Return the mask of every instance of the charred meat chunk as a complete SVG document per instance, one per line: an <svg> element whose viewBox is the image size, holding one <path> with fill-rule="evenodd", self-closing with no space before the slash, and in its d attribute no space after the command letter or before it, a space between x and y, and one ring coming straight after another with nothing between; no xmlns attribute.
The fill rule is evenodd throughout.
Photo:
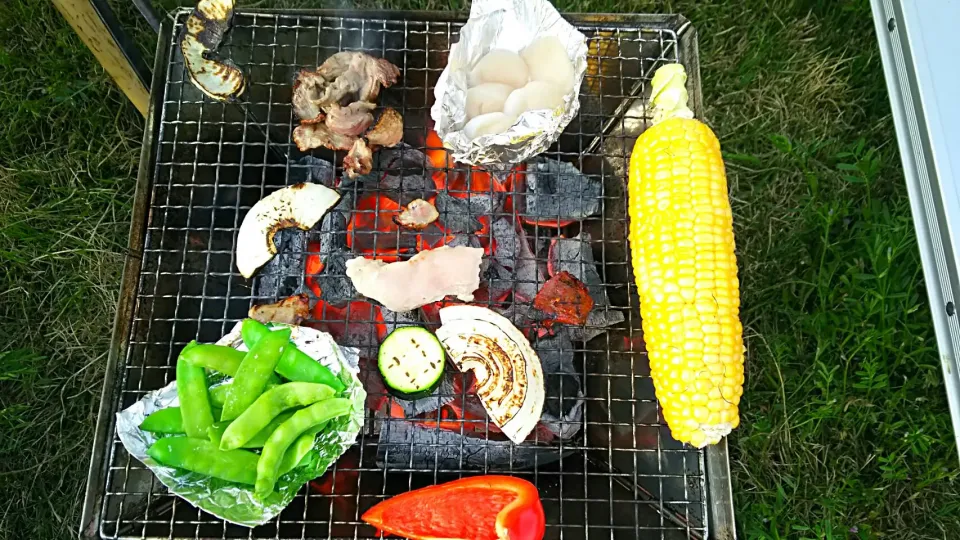
<svg viewBox="0 0 960 540"><path fill-rule="evenodd" d="M589 314L593 307L594 301L586 285L568 272L561 271L546 282L534 299L534 307L546 313L553 315L556 321L571 325L582 325L586 324Z"/></svg>
<svg viewBox="0 0 960 540"><path fill-rule="evenodd" d="M398 225L405 228L418 231L422 230L435 221L439 216L437 209L429 202L422 199L416 199L408 204L400 214L394 217L394 222Z"/></svg>
<svg viewBox="0 0 960 540"><path fill-rule="evenodd" d="M394 85L399 75L399 69L388 61L357 51L346 51L332 55L316 71L304 70L299 73L294 83L293 94L294 111L302 121L315 121L322 111L329 112L328 108L334 106L344 107L356 102L374 102L378 96L381 88Z"/></svg>

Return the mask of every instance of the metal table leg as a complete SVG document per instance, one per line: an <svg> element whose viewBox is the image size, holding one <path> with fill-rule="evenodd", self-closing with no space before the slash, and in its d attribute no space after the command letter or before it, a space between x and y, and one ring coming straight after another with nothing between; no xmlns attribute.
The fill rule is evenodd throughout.
<svg viewBox="0 0 960 540"><path fill-rule="evenodd" d="M52 0L56 7L128 98L143 115L147 114L149 98L150 71L136 46L123 30L106 0Z"/></svg>

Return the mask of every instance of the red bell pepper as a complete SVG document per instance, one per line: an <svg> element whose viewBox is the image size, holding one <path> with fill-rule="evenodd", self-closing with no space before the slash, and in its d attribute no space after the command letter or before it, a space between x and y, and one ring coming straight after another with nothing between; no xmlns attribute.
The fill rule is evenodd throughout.
<svg viewBox="0 0 960 540"><path fill-rule="evenodd" d="M528 481L513 477L488 475L462 479L405 493L377 504L361 516L364 521L385 532L418 540L542 540L545 530L545 515L536 487Z"/></svg>

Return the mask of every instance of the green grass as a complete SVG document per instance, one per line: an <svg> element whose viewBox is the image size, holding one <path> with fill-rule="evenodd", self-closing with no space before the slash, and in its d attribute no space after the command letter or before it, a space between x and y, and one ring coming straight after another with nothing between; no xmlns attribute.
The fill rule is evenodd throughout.
<svg viewBox="0 0 960 540"><path fill-rule="evenodd" d="M724 144L736 218L748 370L741 427L731 439L733 481L738 523L744 538L952 538L960 528L960 489L955 446L869 9L866 0L640 1L558 1L569 11L681 12L698 25L706 114ZM7 0L0 9L0 109L0 334L7 338L0 357L0 538L64 538L77 528L95 414L125 246L142 123L59 16L47 3ZM355 2L361 6L445 9L463 7L462 1ZM286 0L269 5L305 6L309 3ZM148 33L141 32L144 50L152 51Z"/></svg>

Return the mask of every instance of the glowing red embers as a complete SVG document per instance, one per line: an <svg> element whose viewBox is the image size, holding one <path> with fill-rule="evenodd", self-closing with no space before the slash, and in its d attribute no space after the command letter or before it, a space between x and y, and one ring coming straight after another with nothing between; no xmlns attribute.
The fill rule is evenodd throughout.
<svg viewBox="0 0 960 540"><path fill-rule="evenodd" d="M306 284L318 299L322 296L322 292L321 288L317 282L316 278L324 269L324 263L320 258L319 252L321 247L319 242L310 242L308 245L308 255L305 264L305 268Z"/></svg>
<svg viewBox="0 0 960 540"><path fill-rule="evenodd" d="M427 135L425 143L426 148L425 153L429 160L432 167L440 170L433 173L432 177L437 189L442 189L446 186L447 180L447 171L451 171L454 167L454 160L448 151L444 149L442 141L435 131L431 129Z"/></svg>
<svg viewBox="0 0 960 540"><path fill-rule="evenodd" d="M367 257L390 262L399 260L400 253L412 252L417 244L417 236L401 229L393 220L402 210L400 204L386 196L379 194L367 194L359 199L348 223L346 241L348 246L354 251Z"/></svg>
<svg viewBox="0 0 960 540"><path fill-rule="evenodd" d="M349 343L348 334L354 334L365 331L372 325L377 325L375 330L378 335L381 331L383 319L378 307L366 301L352 301L347 303L342 307L336 307L321 300L314 306L312 316L313 320L308 325L312 327L330 333L337 341ZM382 331L386 331L384 326Z"/></svg>

